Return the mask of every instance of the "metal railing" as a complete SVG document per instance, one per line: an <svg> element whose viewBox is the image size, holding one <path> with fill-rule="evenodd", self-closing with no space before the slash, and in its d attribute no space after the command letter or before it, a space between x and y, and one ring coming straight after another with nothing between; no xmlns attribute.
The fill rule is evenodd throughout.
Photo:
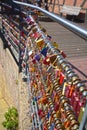
<svg viewBox="0 0 87 130"><path fill-rule="evenodd" d="M43 9L41 9L41 8L34 5L28 4L23 2L13 1L16 3L20 5L27 6L29 7L40 11L46 15L50 18L57 22L69 30L73 32L77 35L81 37L86 40L87 40L87 30L82 28L79 26L78 26L75 24L65 19L60 17L61 16L57 16ZM65 66L67 66L69 70L69 67L67 61L62 58L61 58L60 54L59 56L57 56L58 61L58 65L60 65L65 62L66 63L62 65L62 69L65 71L67 70L64 70ZM87 113L86 112L87 110L86 110L85 110L83 118L79 128L79 130L82 130L84 126L87 116ZM49 48L50 48L52 53L56 53L57 55L58 51L57 53L54 48L53 48L49 42L47 43ZM71 73L69 75L72 80L73 76L77 76L76 77L78 76L76 75L75 74L71 69ZM86 94L87 96L87 93Z"/></svg>

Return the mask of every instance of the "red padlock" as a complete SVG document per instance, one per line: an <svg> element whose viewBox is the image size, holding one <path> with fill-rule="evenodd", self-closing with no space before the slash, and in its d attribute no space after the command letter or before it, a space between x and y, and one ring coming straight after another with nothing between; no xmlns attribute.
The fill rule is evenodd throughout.
<svg viewBox="0 0 87 130"><path fill-rule="evenodd" d="M44 62L43 60L43 64L48 65L50 64L50 58L49 57L45 57Z"/></svg>
<svg viewBox="0 0 87 130"><path fill-rule="evenodd" d="M62 85L64 81L65 76L64 75L61 71L60 75L59 84Z"/></svg>
<svg viewBox="0 0 87 130"><path fill-rule="evenodd" d="M65 58L66 58L66 54L62 51L61 50L61 55Z"/></svg>

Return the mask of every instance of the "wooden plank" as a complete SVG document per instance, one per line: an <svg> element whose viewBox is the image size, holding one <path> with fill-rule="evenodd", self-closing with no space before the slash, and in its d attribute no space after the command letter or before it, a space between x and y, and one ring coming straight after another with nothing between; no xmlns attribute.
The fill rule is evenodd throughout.
<svg viewBox="0 0 87 130"><path fill-rule="evenodd" d="M80 13L81 7L74 6L64 5L61 10L60 12L63 13L71 15L76 15L76 16Z"/></svg>

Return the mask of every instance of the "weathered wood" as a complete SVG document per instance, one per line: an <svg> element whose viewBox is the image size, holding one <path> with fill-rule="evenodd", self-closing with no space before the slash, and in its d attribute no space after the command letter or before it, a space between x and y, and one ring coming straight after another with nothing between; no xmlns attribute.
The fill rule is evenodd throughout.
<svg viewBox="0 0 87 130"><path fill-rule="evenodd" d="M60 13L64 13L70 15L75 15L76 16L80 13L81 7L74 6L64 5L61 10Z"/></svg>

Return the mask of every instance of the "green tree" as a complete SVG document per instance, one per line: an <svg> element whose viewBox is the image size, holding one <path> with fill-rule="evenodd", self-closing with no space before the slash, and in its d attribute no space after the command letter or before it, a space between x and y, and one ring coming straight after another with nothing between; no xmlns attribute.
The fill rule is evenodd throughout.
<svg viewBox="0 0 87 130"><path fill-rule="evenodd" d="M4 116L5 116L5 121L2 122L2 125L6 128L8 129L6 130L17 130L18 128L18 112L16 108L14 107L10 108L9 108L7 112L6 112Z"/></svg>

